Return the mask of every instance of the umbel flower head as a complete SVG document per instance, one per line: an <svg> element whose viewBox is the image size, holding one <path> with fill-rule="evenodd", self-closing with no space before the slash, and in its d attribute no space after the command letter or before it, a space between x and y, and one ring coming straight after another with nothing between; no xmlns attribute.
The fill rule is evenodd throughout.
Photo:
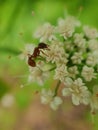
<svg viewBox="0 0 98 130"><path fill-rule="evenodd" d="M29 44L28 46L26 45L25 49L22 54L21 56L26 59L26 62L29 68L30 75L28 77L28 82L36 82L43 86L46 80L50 78L52 78L57 81L57 85L55 87L50 85L50 88L47 89L47 86L42 87L41 92L41 102L44 104L49 104L52 109L56 110L63 102L64 98L61 97L64 97L71 96L72 102L75 105L83 104L86 105L90 105L91 107L92 112L94 112L97 108L98 110L98 91L97 93L98 87L97 83L98 77L98 33L97 29L86 25L83 26L79 20L72 16L69 16L64 19L59 18L57 25L51 25L50 23L46 23L41 26L37 30L34 34L34 38L37 38L38 42L38 45ZM62 88L60 84L64 85L63 86ZM49 76L51 75L51 72L53 76Z"/></svg>

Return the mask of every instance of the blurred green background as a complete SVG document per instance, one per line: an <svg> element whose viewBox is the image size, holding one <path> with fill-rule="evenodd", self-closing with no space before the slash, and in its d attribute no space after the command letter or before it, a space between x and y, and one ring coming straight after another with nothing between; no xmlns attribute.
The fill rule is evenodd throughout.
<svg viewBox="0 0 98 130"><path fill-rule="evenodd" d="M43 23L47 21L55 25L59 17L64 17L69 14L75 16L79 18L83 24L88 24L98 28L98 0L0 0L0 130L98 130L98 124L97 126L98 118L98 113L94 117L94 125L90 113L90 108L82 106L77 107L73 107L70 102L66 100L66 102L58 112L54 112L47 107L40 104L39 94L35 94L36 89L37 90L41 88L35 83L31 85L21 88L20 87L21 83L25 84L27 80L28 68L24 61L21 61L18 56L18 55L23 48L26 43L36 43L33 37L33 33L36 28ZM44 84L49 87L49 82L53 83L51 80Z"/></svg>

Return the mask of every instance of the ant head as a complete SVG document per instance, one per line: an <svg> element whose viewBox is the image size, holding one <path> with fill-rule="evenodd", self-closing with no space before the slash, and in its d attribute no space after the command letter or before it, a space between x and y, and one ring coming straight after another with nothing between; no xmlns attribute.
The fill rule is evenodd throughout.
<svg viewBox="0 0 98 130"><path fill-rule="evenodd" d="M38 46L38 48L42 49L47 48L47 44L43 43L39 43Z"/></svg>

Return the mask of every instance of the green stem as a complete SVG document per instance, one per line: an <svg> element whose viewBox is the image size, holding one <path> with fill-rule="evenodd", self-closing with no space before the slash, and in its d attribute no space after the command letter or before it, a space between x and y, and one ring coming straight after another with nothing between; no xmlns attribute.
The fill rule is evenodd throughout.
<svg viewBox="0 0 98 130"><path fill-rule="evenodd" d="M53 96L54 98L57 94L59 87L61 83L61 81L59 80L56 86L54 96Z"/></svg>
<svg viewBox="0 0 98 130"><path fill-rule="evenodd" d="M57 67L54 67L50 69L47 71L51 71L55 69Z"/></svg>

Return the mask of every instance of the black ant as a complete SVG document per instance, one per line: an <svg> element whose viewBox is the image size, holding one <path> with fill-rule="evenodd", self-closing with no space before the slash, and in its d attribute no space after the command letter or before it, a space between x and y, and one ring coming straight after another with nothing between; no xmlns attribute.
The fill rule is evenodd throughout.
<svg viewBox="0 0 98 130"><path fill-rule="evenodd" d="M39 49L46 49L48 46L44 43L39 43L37 48L36 46L32 55L29 55L28 60L28 64L33 67L37 66L36 65L35 59L38 58L36 57L40 55L40 51L42 51Z"/></svg>

